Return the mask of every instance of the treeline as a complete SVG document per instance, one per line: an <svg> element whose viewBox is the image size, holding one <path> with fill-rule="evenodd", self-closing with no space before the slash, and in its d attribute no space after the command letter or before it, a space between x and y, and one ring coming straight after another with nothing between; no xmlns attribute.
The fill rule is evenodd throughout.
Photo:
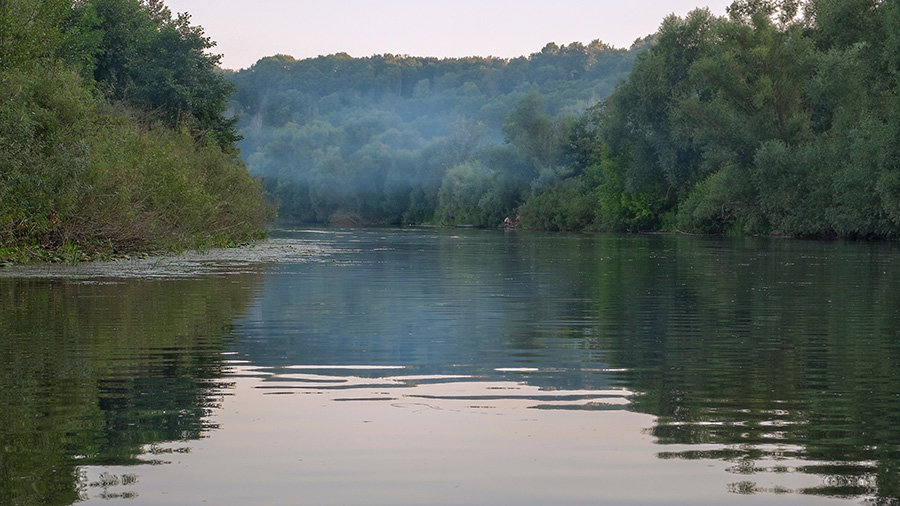
<svg viewBox="0 0 900 506"><path fill-rule="evenodd" d="M175 16L158 0L5 0L0 3L0 260L28 261L42 258L74 260L100 254L226 244L260 236L267 213L260 184L250 177L237 152L235 121L224 115L232 88L217 67L220 58L208 52L215 44L183 14Z"/></svg>
<svg viewBox="0 0 900 506"><path fill-rule="evenodd" d="M652 230L663 229L722 234L772 234L809 237L888 238L900 237L900 103L898 99L898 70L900 66L900 3L872 0L741 0L731 5L727 17L714 17L706 10L696 10L683 19L672 16L663 22L652 47L640 56L628 79L612 96L583 115L569 142L583 162L583 173L530 196L521 207L522 216L533 226L552 229Z"/></svg>
<svg viewBox="0 0 900 506"><path fill-rule="evenodd" d="M441 59L388 55L357 58L339 54L298 61L282 55L262 59L252 67L227 76L237 86L231 102L238 117L242 151L252 173L263 176L268 190L277 198L280 216L321 223L419 223L427 221L496 225L531 193L534 180L554 179L570 170L555 163L558 141L566 137L576 115L611 93L617 82L624 78L645 41L639 40L631 50L617 49L597 41L590 44L548 45L530 57ZM471 194L472 187L484 195Z"/></svg>
<svg viewBox="0 0 900 506"><path fill-rule="evenodd" d="M475 58L444 60L387 55L356 59L342 54L297 61L283 55L264 59L249 69L228 76L238 89L231 103L239 115L244 154L253 173L263 176L283 215L313 222L352 223L464 223L496 227L505 216L521 213L522 225L540 229L627 231L674 230L694 233L783 235L805 237L896 238L900 235L900 114L897 83L900 64L900 8L895 0L738 0L720 18L703 9L665 19L656 34L624 51L598 43L545 47L541 52L518 59Z"/></svg>

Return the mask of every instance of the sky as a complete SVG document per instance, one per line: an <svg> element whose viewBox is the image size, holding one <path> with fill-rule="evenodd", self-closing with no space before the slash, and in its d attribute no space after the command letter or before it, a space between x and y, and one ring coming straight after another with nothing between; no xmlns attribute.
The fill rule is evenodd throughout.
<svg viewBox="0 0 900 506"><path fill-rule="evenodd" d="M344 52L358 58L385 53L443 57L482 56L515 57L538 52L548 41L562 45L577 41L586 44L597 38L616 47L628 47L638 38L655 32L665 16L672 13L682 16L698 6L707 7L715 14L724 15L730 0L364 0L164 0L173 13L189 12L192 25L200 25L217 44L213 52L223 54L222 67L234 69L247 68L265 55L287 54L299 59Z"/></svg>

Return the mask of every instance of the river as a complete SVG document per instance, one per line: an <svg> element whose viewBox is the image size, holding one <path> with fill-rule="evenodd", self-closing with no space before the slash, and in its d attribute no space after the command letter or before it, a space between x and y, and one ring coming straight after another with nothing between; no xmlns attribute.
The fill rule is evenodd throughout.
<svg viewBox="0 0 900 506"><path fill-rule="evenodd" d="M271 240L248 248L75 266L6 267L0 270L0 504L98 504L125 499L127 504L690 504L892 504L900 499L900 251L898 244L704 238L663 235L586 235L439 229L309 229L286 227L273 231Z"/></svg>

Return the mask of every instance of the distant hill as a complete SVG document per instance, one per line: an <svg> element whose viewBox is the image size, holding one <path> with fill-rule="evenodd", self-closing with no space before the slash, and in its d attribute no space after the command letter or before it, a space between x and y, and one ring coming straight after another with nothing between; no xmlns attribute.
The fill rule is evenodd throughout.
<svg viewBox="0 0 900 506"><path fill-rule="evenodd" d="M439 191L450 170L467 164L482 176L486 185L493 179L516 180L516 184L504 186L488 216L471 216L467 220L489 225L520 203L532 180L549 170L566 172L556 158L511 141L518 135L559 137L577 115L610 95L618 82L626 78L639 52L649 45L649 40L639 40L629 49L617 49L598 41L561 46L551 43L530 56L511 59L484 57L444 59L387 54L355 59L344 53L302 60L283 55L263 58L250 68L226 75L236 88L230 104L237 117L242 153L253 175L264 176L269 191L277 197L281 216L313 222L397 223L465 219L442 212ZM518 125L510 124L509 117L518 107L524 115Z"/></svg>

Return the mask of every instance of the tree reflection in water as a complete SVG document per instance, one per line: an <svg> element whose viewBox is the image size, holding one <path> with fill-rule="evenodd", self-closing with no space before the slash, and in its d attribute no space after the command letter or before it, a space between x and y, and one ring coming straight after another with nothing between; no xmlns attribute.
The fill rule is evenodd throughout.
<svg viewBox="0 0 900 506"><path fill-rule="evenodd" d="M633 399L633 409L660 417L652 432L659 444L673 447L658 453L664 459L721 459L734 464L728 470L736 475L730 491L741 494L793 492L826 496L900 498L900 351L900 292L895 250L891 246L748 240L749 248L734 248L730 241L645 237L650 254L638 256L606 252L607 261L595 263L595 299L598 317L595 346L609 351L608 357L613 366L625 368L621 381L640 394ZM797 490L757 485L754 474L799 472L822 476L822 486Z"/></svg>
<svg viewBox="0 0 900 506"><path fill-rule="evenodd" d="M712 239L670 236L593 236L380 230L364 232L316 233L332 247L329 262L273 269L264 276L249 274L170 281L123 280L114 285L0 279L0 323L6 336L0 343L0 495L1 503L71 503L88 489L121 495L136 487L129 473L76 477L78 466L166 462L209 429L207 414L218 405L227 375L222 351L234 353L255 368L279 368L310 364L402 365L414 374L460 374L483 382L519 380L546 392L617 389L635 393L627 408L655 416L655 451L661 459L725 461L732 476L728 490L736 494L791 493L870 500L879 504L900 500L900 327L900 266L895 245ZM585 404L604 416L605 403ZM255 298L254 311L242 318Z"/></svg>
<svg viewBox="0 0 900 506"><path fill-rule="evenodd" d="M112 485L130 487L137 480L133 474L105 475L88 484L78 472L79 466L148 463L145 450L161 462L165 456L151 451L157 443L175 441L187 449L186 442L198 438L210 428L204 419L219 403L223 387L223 339L235 317L245 311L260 280L256 274L243 274L234 276L162 281L120 280L110 283L0 278L0 326L4 335L0 342L0 501L4 504L67 504L77 501L88 487L108 490Z"/></svg>

